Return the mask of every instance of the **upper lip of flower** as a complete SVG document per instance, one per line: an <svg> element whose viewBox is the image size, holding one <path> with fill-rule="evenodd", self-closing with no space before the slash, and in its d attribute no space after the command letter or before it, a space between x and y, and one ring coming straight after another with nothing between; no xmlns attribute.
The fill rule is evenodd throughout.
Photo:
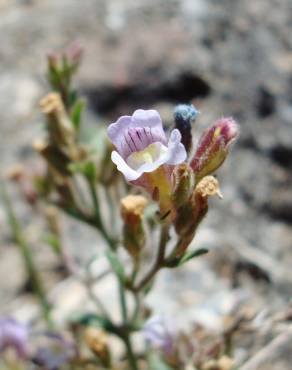
<svg viewBox="0 0 292 370"><path fill-rule="evenodd" d="M122 172L128 181L133 181L139 178L145 172L152 172L160 166L164 164L174 165L183 162L186 158L186 151L181 141L181 133L176 129L172 131L168 142L164 131L159 113L154 110L143 110L139 109L134 112L132 116L121 116L118 121L110 125L108 129L108 136L118 150L112 153L112 161L116 164L118 169Z"/></svg>

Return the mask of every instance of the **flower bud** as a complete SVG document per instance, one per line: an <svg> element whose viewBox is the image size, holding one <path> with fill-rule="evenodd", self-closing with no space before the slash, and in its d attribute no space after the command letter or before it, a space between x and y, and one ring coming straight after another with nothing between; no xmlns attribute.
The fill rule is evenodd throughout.
<svg viewBox="0 0 292 370"><path fill-rule="evenodd" d="M192 170L185 162L175 168L172 175L173 177L174 188L172 196L175 207L178 208L180 207L188 201L190 197L194 187L194 175Z"/></svg>
<svg viewBox="0 0 292 370"><path fill-rule="evenodd" d="M139 255L141 250L145 243L145 234L143 224L143 218L144 210L147 204L147 200L143 196L135 195L128 195L121 200L121 215L123 219L124 223L123 235L124 239L124 245L127 250L132 257L136 259Z"/></svg>
<svg viewBox="0 0 292 370"><path fill-rule="evenodd" d="M208 210L208 197L216 195L222 197L219 187L219 183L217 179L212 176L206 176L198 183L192 195L190 200L181 207L177 212L175 223L175 229L181 240L181 244L176 252L176 256L181 256L184 252L193 238L198 226L206 214Z"/></svg>
<svg viewBox="0 0 292 370"><path fill-rule="evenodd" d="M49 69L52 73L53 70L54 72L58 70L60 65L60 57L57 52L51 51L47 53L47 60L49 68Z"/></svg>
<svg viewBox="0 0 292 370"><path fill-rule="evenodd" d="M83 55L83 49L79 42L77 41L74 42L68 46L64 53L65 58L66 56L67 62L68 64L73 67L77 67L80 63Z"/></svg>
<svg viewBox="0 0 292 370"><path fill-rule="evenodd" d="M104 367L109 368L111 363L110 352L109 352L107 336L104 330L97 328L96 328L91 327L86 329L85 334L85 341L87 345L90 349L98 358L101 362Z"/></svg>
<svg viewBox="0 0 292 370"><path fill-rule="evenodd" d="M221 166L227 156L230 146L234 141L238 135L238 126L232 118L222 118L216 122L213 126L205 131L201 137L195 154L190 164L191 167L194 171L198 180L207 175L212 173Z"/></svg>
<svg viewBox="0 0 292 370"><path fill-rule="evenodd" d="M43 157L44 157L48 164L50 169L53 173L55 178L60 178L63 182L63 178L72 175L69 169L70 159L63 152L59 150L59 148L52 145L46 140L40 139L36 139L33 144L33 148Z"/></svg>
<svg viewBox="0 0 292 370"><path fill-rule="evenodd" d="M180 131L182 138L182 143L185 147L187 153L191 153L190 152L192 148L192 135L191 124L197 117L199 113L193 105L189 105L181 104L176 107L174 112L175 128L176 128Z"/></svg>
<svg viewBox="0 0 292 370"><path fill-rule="evenodd" d="M40 105L43 113L48 117L48 129L50 137L51 142L58 146L72 146L75 140L75 131L71 122L67 114L63 103L60 94L56 93L50 93L40 101Z"/></svg>

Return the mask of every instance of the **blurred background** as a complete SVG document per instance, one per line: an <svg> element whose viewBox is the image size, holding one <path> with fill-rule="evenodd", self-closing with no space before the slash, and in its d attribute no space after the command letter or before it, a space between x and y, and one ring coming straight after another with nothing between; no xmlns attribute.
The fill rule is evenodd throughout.
<svg viewBox="0 0 292 370"><path fill-rule="evenodd" d="M194 127L194 134L197 139L203 129L221 116L233 116L240 125L240 138L222 169L218 173L224 199L212 201L211 209L196 238L196 246L211 248L209 255L190 263L176 273L162 272L155 291L149 298L149 303L157 310L175 313L183 309L186 317L217 329L221 324L221 316L228 314L242 303L258 316L259 330L257 343L252 346L254 352L277 334L272 324L264 326L265 318L291 310L292 281L292 51L292 0L53 0L0 0L0 144L1 172L5 173L15 162L33 166L36 156L31 146L33 140L43 134L38 102L48 91L45 75L47 52L57 50L78 39L84 49L84 58L75 84L81 93L88 100L87 127L112 122L121 114L130 114L137 108L153 108L159 110L166 123L171 124L174 104L191 102L202 112ZM21 260L11 238L2 206L0 212L0 313L17 312L21 303L23 313L28 302L27 286ZM47 277L48 290L52 289L62 277L52 253L41 244L40 221L24 204L16 189L11 186L10 192L16 211L28 234L40 268ZM66 235L72 233L68 240L69 247L76 258L81 260L96 248L96 235L88 228L77 229L70 223L66 227ZM73 304L79 305L77 289Z"/></svg>

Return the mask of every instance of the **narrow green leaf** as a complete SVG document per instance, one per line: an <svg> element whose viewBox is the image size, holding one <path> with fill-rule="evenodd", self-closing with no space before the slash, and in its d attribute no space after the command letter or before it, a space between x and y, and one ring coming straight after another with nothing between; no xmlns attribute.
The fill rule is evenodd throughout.
<svg viewBox="0 0 292 370"><path fill-rule="evenodd" d="M74 127L77 132L79 132L80 128L81 120L81 116L83 112L85 107L85 103L83 100L79 99L74 104L71 111L71 117ZM76 97L75 98L76 100Z"/></svg>
<svg viewBox="0 0 292 370"><path fill-rule="evenodd" d="M91 313L87 313L83 314L76 314L72 316L70 321L74 324L77 324L87 326L99 327L104 329L109 332L115 333L116 329L111 321L99 315L98 315Z"/></svg>
<svg viewBox="0 0 292 370"><path fill-rule="evenodd" d="M181 265L194 258L198 257L207 253L208 253L208 250L204 248L202 248L194 251L190 251L185 253L180 260L178 265L180 266Z"/></svg>

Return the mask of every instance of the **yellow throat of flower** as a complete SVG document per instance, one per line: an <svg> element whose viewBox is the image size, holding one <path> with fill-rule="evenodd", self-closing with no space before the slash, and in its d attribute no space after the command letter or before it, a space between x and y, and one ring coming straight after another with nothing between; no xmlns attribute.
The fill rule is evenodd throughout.
<svg viewBox="0 0 292 370"><path fill-rule="evenodd" d="M161 156L166 153L167 149L165 146L160 143L156 142L158 143L153 143L151 144L143 150L135 152L134 152L128 157L127 162L132 168L136 170L142 166L143 165L148 163L149 164L155 162Z"/></svg>

